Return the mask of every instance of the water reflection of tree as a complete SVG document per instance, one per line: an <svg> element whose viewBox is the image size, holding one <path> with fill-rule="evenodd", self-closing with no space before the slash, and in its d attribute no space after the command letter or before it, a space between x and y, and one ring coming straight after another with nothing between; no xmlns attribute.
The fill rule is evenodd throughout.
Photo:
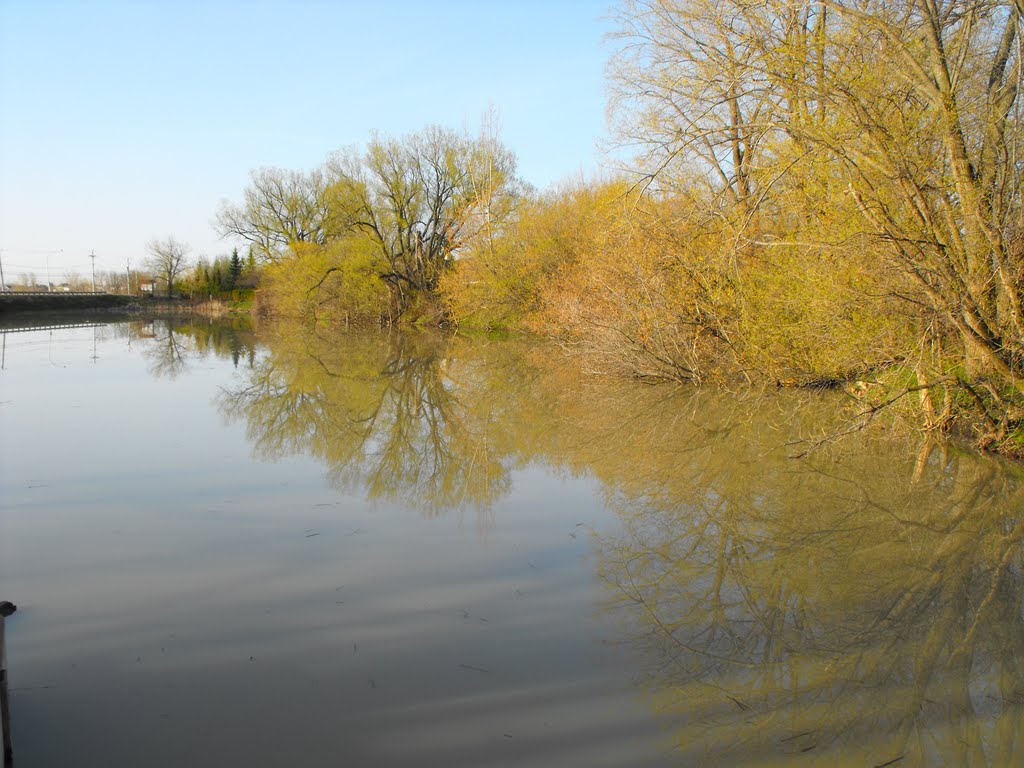
<svg viewBox="0 0 1024 768"><path fill-rule="evenodd" d="M149 363L149 370L152 375L161 378L174 379L188 370L188 353L187 336L177 333L173 325L167 322L153 321L150 341L145 348L143 353Z"/></svg>
<svg viewBox="0 0 1024 768"><path fill-rule="evenodd" d="M132 324L132 336L147 340L143 353L149 363L149 370L154 376L172 379L187 371L191 361L208 357L231 358L236 368L244 358L251 367L255 353L255 341L250 321L246 318L221 319L198 317L181 318L160 318Z"/></svg>
<svg viewBox="0 0 1024 768"><path fill-rule="evenodd" d="M509 490L510 446L507 438L498 427L517 375L511 374L500 388L480 381L480 376L497 377L515 367L509 359L497 360L485 354L451 355L452 340L431 334L377 335L351 334L313 335L281 328L269 336L271 353L254 366L246 386L221 397L221 408L228 417L243 419L258 456L268 459L307 452L325 461L332 483L342 490L363 489L370 498L401 499L433 515L451 507L473 506L484 509Z"/></svg>
<svg viewBox="0 0 1024 768"><path fill-rule="evenodd" d="M260 457L309 453L322 459L337 486L408 503L431 513L468 504L487 508L509 489L511 469L531 461L596 478L622 522L621 532L597 541L598 559L614 611L638 649L652 703L671 723L683 765L789 765L794 758L830 765L1015 764L1024 723L1024 639L1022 558L1024 483L1020 469L929 445L916 457L905 442L864 432L798 461L786 458L786 442L799 434L828 429L837 409L819 397L732 398L601 380L533 348L468 342L427 336L315 336L285 328L266 336L270 351L250 370L245 386L222 397L223 412L245 422Z"/></svg>
<svg viewBox="0 0 1024 768"><path fill-rule="evenodd" d="M899 759L901 765L1008 765L1020 762L1019 734L1024 733L1024 634L1021 541L1024 536L1024 485L1020 469L928 446L916 463L901 445L849 442L799 463L763 446L781 445L780 434L766 441L768 422L704 397L690 415L667 428L664 418L645 421L619 412L610 422L629 420L612 446L589 445L591 467L605 479L611 506L623 517L623 533L601 543L601 566L619 616L646 653L652 702L676 724L675 743L687 764L785 765L797 755L823 764L878 765ZM638 459L626 472L611 452Z"/></svg>

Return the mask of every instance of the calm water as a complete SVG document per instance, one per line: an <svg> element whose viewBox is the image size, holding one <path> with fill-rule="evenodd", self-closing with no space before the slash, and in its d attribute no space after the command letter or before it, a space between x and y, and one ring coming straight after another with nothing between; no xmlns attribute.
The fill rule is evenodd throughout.
<svg viewBox="0 0 1024 768"><path fill-rule="evenodd" d="M0 597L20 605L7 625L16 766L421 766L1016 765L1024 762L1024 473L1021 468L872 428L796 459L804 445L841 426L842 400L826 395L727 396L594 378L547 346L414 335L317 334L297 328L163 320L4 333L0 395Z"/></svg>

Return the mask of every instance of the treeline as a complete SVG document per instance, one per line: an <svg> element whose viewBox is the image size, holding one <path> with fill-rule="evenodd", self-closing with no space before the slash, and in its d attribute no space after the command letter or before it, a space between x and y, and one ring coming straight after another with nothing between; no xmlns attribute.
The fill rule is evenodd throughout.
<svg viewBox="0 0 1024 768"><path fill-rule="evenodd" d="M254 289L259 281L254 255L243 259L235 248L230 256L219 256L212 259L200 257L194 266L185 271L184 277L177 280L174 284L178 293L201 297L207 296L223 297L241 290L245 291Z"/></svg>
<svg viewBox="0 0 1024 768"><path fill-rule="evenodd" d="M224 204L216 217L223 235L247 241L251 251L264 265L261 275L265 310L276 314L312 316L319 320L355 322L427 318L441 322L444 310L439 302L441 277L454 267L457 256L468 255L482 242L493 238L512 217L515 201L521 197L522 183L515 177L515 157L489 132L473 137L436 127L402 138L373 138L364 150L350 149L336 153L321 167L309 172L265 168L255 171L241 205Z"/></svg>
<svg viewBox="0 0 1024 768"><path fill-rule="evenodd" d="M590 354L595 369L686 381L761 379L783 384L845 386L862 401L861 424L882 408L909 407L927 430L967 426L985 447L1019 455L1024 447L1024 305L1020 296L1024 276L1024 136L1021 98L1024 0L862 0L858 3L721 0L629 0L619 12L621 49L610 65L616 135L642 152L622 178L571 182L543 194L532 193L515 175L515 159L486 126L476 138L435 128L401 139L374 138L363 151L342 151L313 172L256 171L242 205L224 205L218 217L223 233L245 239L265 264L265 305L275 313L345 321L442 319L463 327L522 329L551 335Z"/></svg>

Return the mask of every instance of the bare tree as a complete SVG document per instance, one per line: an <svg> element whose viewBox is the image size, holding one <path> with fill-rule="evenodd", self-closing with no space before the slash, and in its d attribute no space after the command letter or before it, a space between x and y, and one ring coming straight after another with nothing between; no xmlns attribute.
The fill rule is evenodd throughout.
<svg viewBox="0 0 1024 768"><path fill-rule="evenodd" d="M187 268L187 256L191 248L188 244L177 241L172 235L164 240L155 239L149 242L147 247L150 257L147 263L149 268L166 280L168 297L172 296L174 279Z"/></svg>
<svg viewBox="0 0 1024 768"><path fill-rule="evenodd" d="M223 201L216 217L216 226L221 236L239 238L249 243L256 257L269 262L277 261L288 247L297 243L324 244L329 237L331 214L325 193L328 185L326 174L320 168L307 172L265 167L251 172L251 185L245 190L243 203L239 205Z"/></svg>
<svg viewBox="0 0 1024 768"><path fill-rule="evenodd" d="M373 138L363 154L352 151L339 153L330 160L330 169L337 180L331 189L332 199L341 221L347 222L349 229L367 237L387 265L381 276L394 294L401 309L407 306L410 293L435 293L441 274L452 265L456 254L476 240L488 237L494 226L511 211L510 202L519 192L514 155L490 135L476 139L437 127L401 138Z"/></svg>

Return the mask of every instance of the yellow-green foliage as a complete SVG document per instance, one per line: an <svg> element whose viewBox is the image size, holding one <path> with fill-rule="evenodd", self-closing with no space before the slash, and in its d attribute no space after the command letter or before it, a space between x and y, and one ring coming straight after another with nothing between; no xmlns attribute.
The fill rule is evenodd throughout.
<svg viewBox="0 0 1024 768"><path fill-rule="evenodd" d="M582 237L576 240L574 259L565 261L543 290L540 309L533 318L532 327L565 338L593 356L601 370L624 371L639 375L698 381L718 365L725 346L729 285L718 263L720 251L708 246L708 233L694 228L684 214L664 204L637 200L633 195L600 200Z"/></svg>
<svg viewBox="0 0 1024 768"><path fill-rule="evenodd" d="M766 255L764 261L748 269L742 288L742 311L738 313L737 326L745 360L753 368L779 381L799 384L855 378L890 364L913 346L915 322L891 296L886 295L866 253L860 259L848 252L832 249L779 246Z"/></svg>
<svg viewBox="0 0 1024 768"><path fill-rule="evenodd" d="M738 289L737 333L745 365L779 381L799 384L855 378L887 366L911 353L920 338L920 306L926 299L903 272L891 269L878 241L864 236L855 200L844 192L842 178L822 171L821 156L788 143L773 147L773 157L788 168L786 175L775 182L770 199L765 201L748 236L754 240L740 274Z"/></svg>
<svg viewBox="0 0 1024 768"><path fill-rule="evenodd" d="M533 203L523 211L516 226L486 258L478 258L457 273L463 293L452 292L449 303L457 317L461 309L470 321L494 318L492 296L499 296L502 322L511 317L518 325L561 340L588 353L599 370L696 381L720 366L722 354L729 349L727 325L731 315L732 289L728 276L729 252L714 227L694 216L695 207L684 199L652 201L624 180L600 182L575 182Z"/></svg>
<svg viewBox="0 0 1024 768"><path fill-rule="evenodd" d="M387 288L379 276L381 266L379 258L368 242L361 238L354 237L336 240L325 246L299 243L293 245L288 256L266 267L263 277L261 304L269 313L286 317L314 317L317 321L351 323L375 322L388 314L390 297Z"/></svg>
<svg viewBox="0 0 1024 768"><path fill-rule="evenodd" d="M523 206L514 225L458 262L441 286L448 311L464 327L526 329L557 338L588 353L596 369L688 381L730 376L742 370L797 384L857 377L902 358L920 335L919 321L896 296L913 296L913 289L902 276L885 270L870 245L853 237L851 202L834 203L828 212L819 203L833 182L796 165L788 180L777 185L776 206L767 206L753 225L734 210L719 211L697 191L658 198L643 196L624 182L576 182Z"/></svg>
<svg viewBox="0 0 1024 768"><path fill-rule="evenodd" d="M462 261L442 286L448 308L459 324L481 327L519 327L555 337L590 354L600 370L685 380L696 380L720 365L720 356L729 349L727 329L732 288L726 273L729 257L715 231L692 217L692 208L683 201L655 202L645 199L625 181L575 182L525 206L514 226L488 246Z"/></svg>
<svg viewBox="0 0 1024 768"><path fill-rule="evenodd" d="M581 181L566 185L550 194L523 204L515 221L497 236L480 240L442 280L440 288L446 306L455 322L466 327L488 328L520 328L533 324L542 304L542 294L549 283L597 248L597 243L612 226L612 220L621 213L623 200L628 194L628 186L620 181L589 183Z"/></svg>

